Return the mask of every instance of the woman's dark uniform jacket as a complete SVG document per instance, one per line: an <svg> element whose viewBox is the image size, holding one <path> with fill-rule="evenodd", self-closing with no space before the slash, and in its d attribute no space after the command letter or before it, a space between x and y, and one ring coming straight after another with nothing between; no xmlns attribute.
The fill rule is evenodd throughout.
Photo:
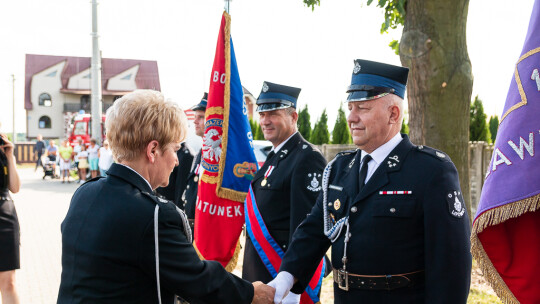
<svg viewBox="0 0 540 304"><path fill-rule="evenodd" d="M183 202L185 211L187 216L189 220L194 220L195 216L196 199L198 194L198 183L199 179L197 173L196 174L197 166L201 163L202 153L201 149L197 155L196 154L195 160L188 175L187 180L187 185L184 193L182 197Z"/></svg>
<svg viewBox="0 0 540 304"><path fill-rule="evenodd" d="M279 271L287 271L302 282L313 273L318 262L331 244L333 268L342 269L345 228L333 245L323 233L323 207L334 216L336 221L349 214L350 230L350 240L347 246L347 272L360 275L387 275L400 274L424 270L424 275L416 282L416 286L387 290L363 290L351 287L348 291L341 290L334 282L335 303L444 303L453 304L466 303L470 284L471 261L470 246L470 224L461 194L457 170L446 154L425 146L414 146L405 134L403 139L380 165L359 193L357 190L361 150L342 153L333 164L329 180L328 199L326 206L322 205L322 192L309 216L297 229ZM381 191L412 191L411 194L384 195ZM305 286L297 283L291 291L296 292L303 290Z"/></svg>
<svg viewBox="0 0 540 304"><path fill-rule="evenodd" d="M61 226L62 234L62 272L58 303L158 303L158 298L156 281L153 220L155 207L159 202L144 179L132 170L119 164L112 164L107 177L87 182L75 192L67 215ZM251 284L225 271L219 263L214 261L201 261L185 234L181 218L173 203L161 203L159 210L159 254L162 303L173 303L175 293L191 303L251 303L254 292Z"/></svg>
<svg viewBox="0 0 540 304"><path fill-rule="evenodd" d="M184 192L188 183L188 177L194 158L194 154L192 150L186 143L182 143L181 148L177 151L177 155L179 163L179 165L174 168L169 178L169 184L165 187L161 187L156 189L157 194L158 193L168 200L173 201L179 208L184 209L184 205L182 199L182 195Z"/></svg>
<svg viewBox="0 0 540 304"><path fill-rule="evenodd" d="M273 157L269 158L256 174L252 182L253 189L259 210L270 234L285 252L296 228L305 218L312 208L321 189L321 177L326 161L322 154L312 145L303 138L299 133L295 133ZM266 284L273 279L269 272L266 268L248 236L246 240L242 277L249 281L261 281ZM276 167L268 177L265 186L261 183L270 164Z"/></svg>

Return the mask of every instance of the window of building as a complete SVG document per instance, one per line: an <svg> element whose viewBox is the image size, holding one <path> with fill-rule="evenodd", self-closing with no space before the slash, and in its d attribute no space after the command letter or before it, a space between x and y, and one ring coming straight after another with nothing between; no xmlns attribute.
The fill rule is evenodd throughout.
<svg viewBox="0 0 540 304"><path fill-rule="evenodd" d="M42 106L51 107L52 105L52 101L51 96L47 93L41 93L39 97L39 105Z"/></svg>
<svg viewBox="0 0 540 304"><path fill-rule="evenodd" d="M38 128L39 127L41 129L50 129L51 127L51 119L47 116L43 116L39 118Z"/></svg>
<svg viewBox="0 0 540 304"><path fill-rule="evenodd" d="M91 108L90 97L90 95L82 95L80 99L80 109L84 110L86 113L90 112Z"/></svg>

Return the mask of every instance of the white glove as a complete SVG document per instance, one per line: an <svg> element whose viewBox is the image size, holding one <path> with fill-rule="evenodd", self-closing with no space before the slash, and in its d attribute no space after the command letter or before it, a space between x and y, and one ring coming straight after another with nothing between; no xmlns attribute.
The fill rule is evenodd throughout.
<svg viewBox="0 0 540 304"><path fill-rule="evenodd" d="M284 304L299 304L301 296L300 294L296 294L292 292L289 292L285 298L283 299L281 303Z"/></svg>
<svg viewBox="0 0 540 304"><path fill-rule="evenodd" d="M283 271L278 273L278 275L272 281L268 283L268 286L275 288L276 292L275 291L274 302L276 304L280 304L292 287L294 283L294 277L288 272ZM292 303L298 303L296 302L289 302Z"/></svg>

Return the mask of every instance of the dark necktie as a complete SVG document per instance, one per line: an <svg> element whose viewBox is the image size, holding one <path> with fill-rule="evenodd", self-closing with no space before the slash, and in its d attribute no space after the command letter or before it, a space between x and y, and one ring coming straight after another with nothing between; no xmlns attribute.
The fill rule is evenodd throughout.
<svg viewBox="0 0 540 304"><path fill-rule="evenodd" d="M274 150L273 152L272 150L267 156L266 161L267 161L272 158L275 154Z"/></svg>
<svg viewBox="0 0 540 304"><path fill-rule="evenodd" d="M359 178L359 191L362 190L363 186L364 186L366 177L367 177L368 167L368 162L373 158L368 154L366 155L365 155L361 162L361 166Z"/></svg>

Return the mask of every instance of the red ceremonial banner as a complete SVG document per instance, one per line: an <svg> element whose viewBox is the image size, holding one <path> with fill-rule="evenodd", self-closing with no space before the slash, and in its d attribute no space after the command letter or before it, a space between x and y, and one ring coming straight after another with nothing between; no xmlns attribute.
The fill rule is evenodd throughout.
<svg viewBox="0 0 540 304"><path fill-rule="evenodd" d="M224 11L221 23L211 77L207 108L205 114L205 133L203 139L202 158L201 163L202 171L199 183L195 214L195 240L194 245L202 259L219 261L229 272L235 268L240 249L239 238L244 222L244 207L243 203L250 183L257 169L256 159L252 148L251 135L245 104L230 33L230 16Z"/></svg>

